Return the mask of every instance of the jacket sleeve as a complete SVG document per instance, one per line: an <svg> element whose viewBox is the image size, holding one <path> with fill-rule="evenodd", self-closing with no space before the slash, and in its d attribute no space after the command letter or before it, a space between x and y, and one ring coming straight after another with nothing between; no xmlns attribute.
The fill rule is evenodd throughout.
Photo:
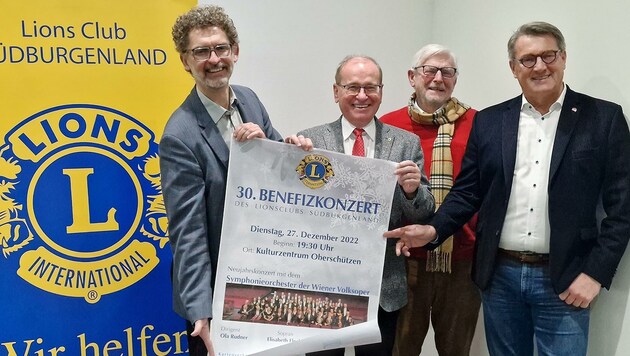
<svg viewBox="0 0 630 356"><path fill-rule="evenodd" d="M164 135L160 143L160 164L163 193L169 224L169 236L173 257L173 265L172 269L175 310L185 310L183 317L192 322L200 319L212 317L212 289L211 284L212 268L207 237L208 233L208 228L206 220L206 202L204 192L205 187L202 169L192 150L176 136Z"/></svg>
<svg viewBox="0 0 630 356"><path fill-rule="evenodd" d="M617 110L612 115L612 120L608 133L603 181L601 191L601 200L604 216L601 222L599 234L583 268L583 272L600 282L604 287L609 288L617 268L630 238L630 135L627 123L620 106L616 106Z"/></svg>
<svg viewBox="0 0 630 356"><path fill-rule="evenodd" d="M418 138L414 136L415 142L407 142L403 160L411 160L417 164L421 171L421 179L420 184L413 199L408 199L405 194L401 186L397 184L394 195L392 210L392 218L390 221L390 228L402 226L401 219L406 223L424 223L433 215L435 208L435 201L430 189L430 185L427 177L424 171L424 158ZM396 212L400 213L400 217L395 216Z"/></svg>

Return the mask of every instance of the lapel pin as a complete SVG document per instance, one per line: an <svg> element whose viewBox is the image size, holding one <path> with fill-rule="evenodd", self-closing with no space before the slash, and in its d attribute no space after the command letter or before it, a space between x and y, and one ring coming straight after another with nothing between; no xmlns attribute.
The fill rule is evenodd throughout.
<svg viewBox="0 0 630 356"><path fill-rule="evenodd" d="M578 108L574 107L571 109L573 112L577 112L577 109Z"/></svg>

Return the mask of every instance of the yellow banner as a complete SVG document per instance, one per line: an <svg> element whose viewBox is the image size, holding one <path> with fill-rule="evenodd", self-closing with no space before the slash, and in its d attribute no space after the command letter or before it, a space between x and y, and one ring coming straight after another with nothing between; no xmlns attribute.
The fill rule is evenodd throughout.
<svg viewBox="0 0 630 356"><path fill-rule="evenodd" d="M2 81L0 92L3 103L0 113L0 127L5 131L27 117L44 109L63 104L88 103L124 109L125 113L140 119L155 131L158 137L170 112L179 105L192 85L190 77L183 69L171 39L171 28L177 16L196 5L196 1L187 0L157 1L89 1L71 0L53 1L47 0L25 1L0 0L0 77Z"/></svg>
<svg viewBox="0 0 630 356"><path fill-rule="evenodd" d="M186 97L194 82L182 65L171 38L171 28L178 16L196 5L197 1L186 0L136 1L104 1L52 0L18 1L0 0L0 196L0 304L8 306L11 311L3 314L3 328L0 334L0 351L10 355L60 353L71 355L106 354L119 350L128 355L161 355L186 353L184 323L172 310L170 275L171 257L166 217L160 182L158 143L167 119Z"/></svg>
<svg viewBox="0 0 630 356"><path fill-rule="evenodd" d="M141 243L134 241L120 253L108 258L92 262L82 263L62 258L41 247L34 251L26 252L21 260L21 266L17 273L24 279L35 285L59 295L84 298L90 303L96 303L102 295L117 292L137 282L147 275L159 262L156 253L155 247L148 243Z"/></svg>

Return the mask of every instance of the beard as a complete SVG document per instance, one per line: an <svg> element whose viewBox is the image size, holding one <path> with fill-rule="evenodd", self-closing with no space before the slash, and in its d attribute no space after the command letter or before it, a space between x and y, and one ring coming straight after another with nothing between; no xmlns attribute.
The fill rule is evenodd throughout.
<svg viewBox="0 0 630 356"><path fill-rule="evenodd" d="M223 65L221 66L217 66L203 70L203 72L197 72L192 74L198 84L209 89L213 89L214 90L223 88L228 86L230 77L232 73L232 69L228 66ZM223 75L219 77L213 77L213 75L210 71L217 68L221 68L225 71L219 72Z"/></svg>
<svg viewBox="0 0 630 356"><path fill-rule="evenodd" d="M215 78L209 79L211 78L206 78L201 82L204 84L202 85L211 89L220 89L226 87L229 83L229 77L225 77L221 78Z"/></svg>

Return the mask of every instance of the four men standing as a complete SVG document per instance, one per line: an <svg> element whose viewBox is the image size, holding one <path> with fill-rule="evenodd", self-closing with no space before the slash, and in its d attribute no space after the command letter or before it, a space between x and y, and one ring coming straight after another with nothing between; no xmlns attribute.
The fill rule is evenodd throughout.
<svg viewBox="0 0 630 356"><path fill-rule="evenodd" d="M468 282L474 228L477 234L472 272L473 280L482 291L487 342L491 355L532 355L534 338L540 355L586 355L590 304L603 286L608 288L630 237L630 134L620 106L571 91L563 80L567 54L563 35L555 26L540 22L522 25L508 43L510 67L524 94L476 113L451 95L457 80L457 65L453 54L442 46L428 45L419 51L407 76L415 91L407 107L385 116L382 120L405 130L381 123L375 116L382 99L382 70L370 56L348 56L338 66L332 91L343 115L336 121L301 132L319 148L399 162L396 174L398 182L390 223L386 255L378 320L383 343L357 347L356 354L389 355L392 351L399 311L407 302L404 259L395 253L418 256L416 247L429 246L427 274L415 258L408 260L411 300L400 321L397 348L400 355L418 355L431 317L440 355L468 354L478 310L478 293ZM195 87L169 120L160 143L161 174L173 256L172 272L174 309L187 320L191 355L213 354L209 325L222 219L230 135L239 141L255 138L283 139L273 127L262 104L250 89L228 83L239 54L238 36L230 18L217 6L196 8L177 19L172 35L185 70L195 79ZM433 214L434 202L423 167L430 176L438 209L427 225L401 225L426 222ZM302 136L289 136L285 141L310 149L311 141ZM598 222L598 203L606 216ZM478 225L470 223L478 211Z"/></svg>

